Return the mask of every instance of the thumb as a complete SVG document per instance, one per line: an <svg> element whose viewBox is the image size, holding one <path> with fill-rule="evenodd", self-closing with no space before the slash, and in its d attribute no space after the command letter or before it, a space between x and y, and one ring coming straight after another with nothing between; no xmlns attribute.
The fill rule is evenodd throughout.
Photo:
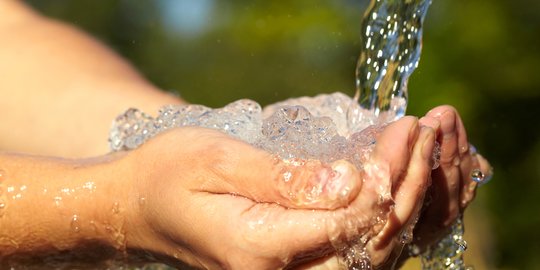
<svg viewBox="0 0 540 270"><path fill-rule="evenodd" d="M276 203L289 208L320 209L334 209L346 206L357 196L362 184L359 173L354 165L344 160L339 160L329 164L314 160L305 160L299 159L284 161L272 154L239 141L232 140L227 145L225 150L227 158L222 172L228 182L233 185L240 195L247 197L257 202L267 202Z"/></svg>

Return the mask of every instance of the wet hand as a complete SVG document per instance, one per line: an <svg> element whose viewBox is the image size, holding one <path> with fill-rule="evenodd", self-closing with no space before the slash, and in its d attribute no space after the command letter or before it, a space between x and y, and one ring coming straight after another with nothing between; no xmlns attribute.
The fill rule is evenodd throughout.
<svg viewBox="0 0 540 270"><path fill-rule="evenodd" d="M450 106L439 106L428 112L420 121L421 125L428 126L436 130L441 149L440 166L432 174L432 184L426 197L425 206L415 231L415 244L422 250L429 245L433 244L447 234L450 227L462 213L475 196L477 184L472 178L472 170L481 170L485 182L491 177L492 171L488 161L470 147L465 129L461 119L456 109Z"/></svg>
<svg viewBox="0 0 540 270"><path fill-rule="evenodd" d="M299 160L284 162L270 154L216 131L199 128L179 128L158 136L130 154L129 161L136 165L138 173L131 203L137 209L131 216L126 235L129 248L148 251L174 266L182 261L197 267L215 269L273 269L283 267L301 252L318 250L330 246L324 218L330 217L328 210L344 207L357 197L362 184L355 168L348 162L338 161L328 165L315 161L305 161Z"/></svg>
<svg viewBox="0 0 540 270"><path fill-rule="evenodd" d="M425 192L430 183L431 160L435 142L435 131L430 128L419 128L418 124L413 117L407 117L389 125L377 139L377 143L370 164L378 164L385 178L391 179L390 186L391 192L386 195L392 199L388 202L393 206L385 213L388 217L384 222L374 227L373 236L368 242L366 246L372 265L378 269L392 269L394 264L411 234L412 229L421 208ZM307 265L303 269L337 269L339 262L338 256L333 254ZM366 181L374 180L368 177ZM350 215L348 219L355 219Z"/></svg>
<svg viewBox="0 0 540 270"><path fill-rule="evenodd" d="M423 195L429 172L427 159L422 156L422 147L433 148L423 143L430 141L428 132L420 132L415 118L405 118L389 126L379 137L369 169L359 173L349 162L340 161L327 165L314 161L283 162L269 154L215 131L197 128L177 129L157 137L132 153L130 159L137 165L139 173L132 202L136 209L127 223L126 236L129 248L145 250L173 264L183 262L202 268L269 269L301 265L316 258L334 253L334 244L346 241L355 235L368 234L374 236L366 247L375 264L381 263L391 254L401 230L419 208L416 203ZM380 212L380 191L390 198L395 197L396 205L387 224L369 225ZM415 162L409 163L411 150ZM416 142L418 137L423 138L421 144Z"/></svg>

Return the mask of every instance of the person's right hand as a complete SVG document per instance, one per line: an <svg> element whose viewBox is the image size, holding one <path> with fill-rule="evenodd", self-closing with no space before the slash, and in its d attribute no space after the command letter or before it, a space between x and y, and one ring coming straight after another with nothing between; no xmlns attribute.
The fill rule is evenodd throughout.
<svg viewBox="0 0 540 270"><path fill-rule="evenodd" d="M147 251L154 256L174 265L182 261L196 267L215 269L273 269L299 266L334 252L333 244L349 240L359 234L368 234L367 251L375 265L383 264L391 254L403 229L418 210L428 181L430 154L433 148L434 132L430 129L420 130L416 118L406 117L387 127L378 138L372 158L361 173L348 162L338 161L328 165L315 161L284 162L265 152L216 131L198 128L179 128L158 136L132 152L126 158L135 168L135 176L130 195L130 205L124 228L128 248ZM387 223L373 223L381 213L381 197L389 207L392 197L396 201Z"/></svg>
<svg viewBox="0 0 540 270"><path fill-rule="evenodd" d="M451 226L475 197L477 184L471 178L471 171L478 168L483 174L486 180L492 176L492 168L487 160L470 147L465 127L459 114L455 108L444 104L431 110L420 120L421 125L429 126L437 132L437 139L440 144L440 166L432 174L433 181L427 194L427 201L415 231L415 238L414 243L421 251L438 241L447 234Z"/></svg>

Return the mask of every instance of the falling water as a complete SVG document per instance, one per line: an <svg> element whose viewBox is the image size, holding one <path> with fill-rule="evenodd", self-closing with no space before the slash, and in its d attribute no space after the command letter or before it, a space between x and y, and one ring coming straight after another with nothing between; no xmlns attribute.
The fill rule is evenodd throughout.
<svg viewBox="0 0 540 270"><path fill-rule="evenodd" d="M378 117L384 117L386 121L396 120L405 114L407 102L407 82L409 77L418 65L421 51L422 39L422 24L431 1L427 0L373 0L366 12L362 22L362 48L356 70L356 80L357 96L360 106L371 111Z"/></svg>
<svg viewBox="0 0 540 270"><path fill-rule="evenodd" d="M420 58L422 43L422 25L431 0L372 0L370 5L362 21L362 50L356 67L356 97L361 107L367 110L380 121L389 122L404 116L407 104L407 88L408 78L417 67ZM453 226L450 234L421 255L422 269L427 270L443 269L452 270L472 269L472 267L466 267L462 256L467 246L466 242L462 239L463 233L463 223L460 217Z"/></svg>

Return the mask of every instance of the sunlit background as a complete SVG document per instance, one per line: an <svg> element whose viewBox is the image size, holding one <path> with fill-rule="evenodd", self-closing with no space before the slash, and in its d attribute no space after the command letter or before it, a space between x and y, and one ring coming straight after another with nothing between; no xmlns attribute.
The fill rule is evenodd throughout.
<svg viewBox="0 0 540 270"><path fill-rule="evenodd" d="M239 98L250 98L266 105L290 97L338 91L352 95L354 91L354 69L359 52L360 20L368 2L360 0L322 1L318 0L270 1L161 0L157 1L95 0L28 1L45 14L73 24L99 39L128 59L150 80L162 88L179 94L189 102L219 107ZM426 19L423 54L420 65L409 82L409 114L421 115L438 104L452 104L460 111L473 143L495 168L495 176L492 182L478 190L477 199L466 221L474 232L466 236L472 245L480 249L471 254L488 262L486 269L538 269L540 265L540 212L537 206L540 200L540 137L538 116L540 109L540 0L434 0Z"/></svg>

